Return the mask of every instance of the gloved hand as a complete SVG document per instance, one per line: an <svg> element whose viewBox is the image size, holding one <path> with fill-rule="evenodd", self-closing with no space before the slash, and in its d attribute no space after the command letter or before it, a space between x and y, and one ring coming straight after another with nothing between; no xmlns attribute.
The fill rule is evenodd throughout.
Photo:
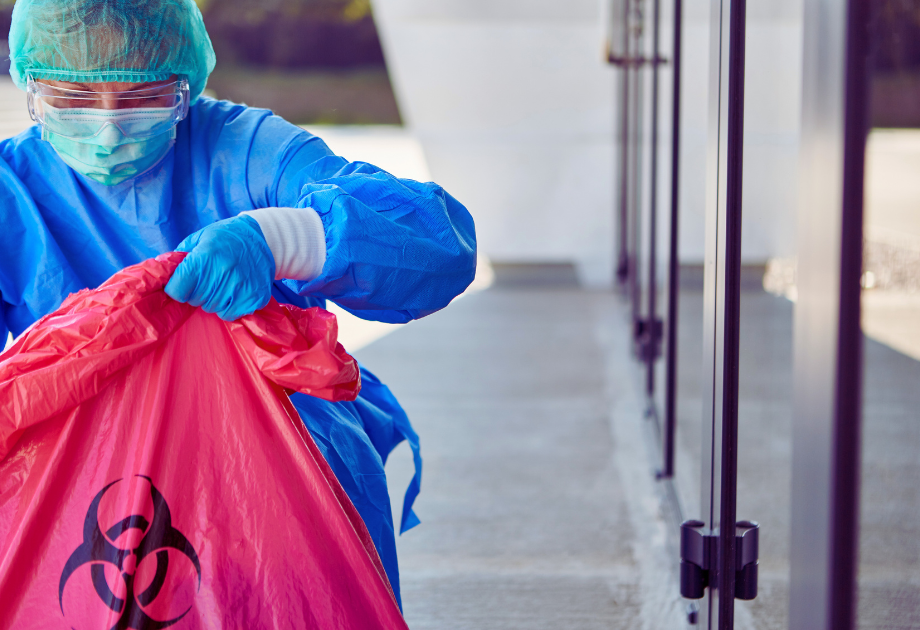
<svg viewBox="0 0 920 630"><path fill-rule="evenodd" d="M257 221L249 216L238 216L211 224L188 237L179 244L177 251L188 252L188 256L181 262L165 288L165 292L174 299L216 314L225 321L232 321L264 307L270 301L272 284L275 277L275 260Z"/></svg>

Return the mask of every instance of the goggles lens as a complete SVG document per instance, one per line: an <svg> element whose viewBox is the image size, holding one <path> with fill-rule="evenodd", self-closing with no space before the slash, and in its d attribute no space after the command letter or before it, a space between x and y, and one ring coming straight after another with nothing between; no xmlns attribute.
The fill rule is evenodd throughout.
<svg viewBox="0 0 920 630"><path fill-rule="evenodd" d="M118 92L97 92L67 89L36 82L29 77L27 88L29 111L32 118L48 131L64 137L75 139L88 139L97 136L109 125L117 127L127 138L138 139L147 138L166 132L187 116L189 104L189 87L185 79L141 89Z"/></svg>

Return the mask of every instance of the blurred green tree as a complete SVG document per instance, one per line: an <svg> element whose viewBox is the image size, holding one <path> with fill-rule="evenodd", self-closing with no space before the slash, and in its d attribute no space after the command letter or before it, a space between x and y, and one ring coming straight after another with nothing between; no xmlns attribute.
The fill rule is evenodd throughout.
<svg viewBox="0 0 920 630"><path fill-rule="evenodd" d="M250 0L196 0L201 8L220 63L232 65L291 69L300 68L348 68L374 66L383 67L384 59L372 14L370 0L265 0L255 3Z"/></svg>
<svg viewBox="0 0 920 630"><path fill-rule="evenodd" d="M219 0L195 0L202 12L221 65L260 67L286 69L384 67L383 55L373 18L370 0ZM0 0L0 39L6 39L14 0Z"/></svg>
<svg viewBox="0 0 920 630"><path fill-rule="evenodd" d="M920 71L920 0L880 0L875 6L876 13L873 31L874 49L874 64L878 72L884 73L909 71L914 72Z"/></svg>
<svg viewBox="0 0 920 630"><path fill-rule="evenodd" d="M219 97L271 109L296 123L379 124L400 124L400 116L387 72L372 13L371 0L195 0L202 12L217 55L217 69L208 82L211 93ZM14 0L0 0L0 72L6 71L5 46Z"/></svg>

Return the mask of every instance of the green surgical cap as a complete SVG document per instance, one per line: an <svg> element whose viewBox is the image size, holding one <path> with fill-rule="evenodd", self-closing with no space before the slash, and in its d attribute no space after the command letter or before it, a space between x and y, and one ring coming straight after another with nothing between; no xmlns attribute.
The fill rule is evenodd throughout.
<svg viewBox="0 0 920 630"><path fill-rule="evenodd" d="M19 89L25 89L29 73L35 78L85 83L114 81L136 83L164 80L174 74L186 76L193 103L200 95L215 64L215 55L200 12L194 0L16 0L9 36L11 75Z"/></svg>

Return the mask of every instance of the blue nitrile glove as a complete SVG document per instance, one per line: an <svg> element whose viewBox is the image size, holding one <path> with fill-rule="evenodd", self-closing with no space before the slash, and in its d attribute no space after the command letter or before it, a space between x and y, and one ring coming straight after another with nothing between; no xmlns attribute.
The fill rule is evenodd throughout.
<svg viewBox="0 0 920 630"><path fill-rule="evenodd" d="M272 284L275 276L275 262L257 221L248 216L238 216L211 224L188 237L179 244L177 251L188 252L188 256L180 263L164 291L174 299L216 314L225 321L232 321L264 307L270 301Z"/></svg>

